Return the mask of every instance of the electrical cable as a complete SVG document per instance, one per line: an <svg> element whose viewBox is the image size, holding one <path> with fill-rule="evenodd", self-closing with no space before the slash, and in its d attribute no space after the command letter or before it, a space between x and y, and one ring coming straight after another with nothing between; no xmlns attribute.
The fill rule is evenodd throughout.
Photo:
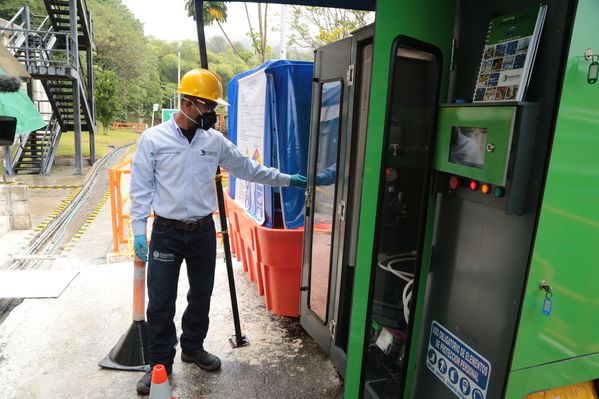
<svg viewBox="0 0 599 399"><path fill-rule="evenodd" d="M404 318L406 323L409 323L409 315L410 317L409 305L412 295L411 288L414 282L414 274L409 272L398 270L393 268L392 265L398 263L416 260L416 251L412 251L408 252L402 253L384 257L378 262L378 266L383 270L391 273L406 282L405 286L402 293L402 299Z"/></svg>
<svg viewBox="0 0 599 399"><path fill-rule="evenodd" d="M406 323L408 323L410 314L409 305L412 295L412 293L410 289L414 282L414 279L411 279L405 286L402 293L402 297L404 316Z"/></svg>
<svg viewBox="0 0 599 399"><path fill-rule="evenodd" d="M416 260L416 251L412 251L393 255L382 258L378 263L378 265L381 269L391 273L404 281L409 282L413 278L414 274L409 272L393 269L391 266L396 263Z"/></svg>

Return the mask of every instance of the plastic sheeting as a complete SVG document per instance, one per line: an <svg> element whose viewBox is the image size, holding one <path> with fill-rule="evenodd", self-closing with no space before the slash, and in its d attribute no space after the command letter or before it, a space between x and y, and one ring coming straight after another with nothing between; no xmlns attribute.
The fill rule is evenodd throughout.
<svg viewBox="0 0 599 399"><path fill-rule="evenodd" d="M19 91L10 93L4 92L0 92L0 115L14 117L17 119L17 123L15 135L31 132L41 128L46 125L37 109L25 92L21 88ZM0 74L4 74L4 72L0 67Z"/></svg>
<svg viewBox="0 0 599 399"><path fill-rule="evenodd" d="M228 100L231 105L229 109L229 138L232 142L237 143L238 100L239 80L263 69L267 80L265 123L264 165L276 167L284 173L306 175L307 160L309 140L313 63L302 61L269 61L258 67L235 76L228 84ZM278 221L278 204L281 204L282 221L285 228L292 229L302 227L304 223L304 191L293 187L272 188L265 185L265 227L280 227ZM230 181L231 196L235 199L235 179L232 175ZM280 201L276 200L280 195Z"/></svg>

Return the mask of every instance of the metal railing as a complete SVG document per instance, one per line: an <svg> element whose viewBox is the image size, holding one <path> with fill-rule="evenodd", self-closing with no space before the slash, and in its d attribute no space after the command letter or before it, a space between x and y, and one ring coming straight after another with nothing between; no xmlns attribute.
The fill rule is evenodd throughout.
<svg viewBox="0 0 599 399"><path fill-rule="evenodd" d="M73 62L74 58L73 53L74 48L72 39L68 33L64 32L46 31L40 30L36 31L19 28L14 28L2 27L0 32L10 32L11 36L5 47L20 61L24 63L28 71L40 69L40 67L51 68L56 68L58 72L74 67ZM57 41L63 41L65 44L65 48L55 48ZM30 43L35 44L31 47Z"/></svg>
<svg viewBox="0 0 599 399"><path fill-rule="evenodd" d="M47 174L50 172L53 162L61 135L62 131L60 126L56 117L52 117L52 118L44 134L44 138L48 137L48 143L43 142L42 163L41 174Z"/></svg>
<svg viewBox="0 0 599 399"><path fill-rule="evenodd" d="M32 132L27 132L16 137L15 141L10 148L11 173L14 173L15 168L18 163L21 154L26 145L27 141L31 133Z"/></svg>

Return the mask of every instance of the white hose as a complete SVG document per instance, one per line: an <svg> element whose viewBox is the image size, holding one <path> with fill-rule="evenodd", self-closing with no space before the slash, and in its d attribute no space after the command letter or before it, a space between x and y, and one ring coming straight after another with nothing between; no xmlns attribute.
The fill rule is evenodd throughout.
<svg viewBox="0 0 599 399"><path fill-rule="evenodd" d="M412 261L416 260L415 251L409 251L411 252L402 253L389 256L383 258L378 262L378 266L382 269L393 274L404 281L409 282L413 277L413 273L411 273L394 269L391 266L396 263L407 261Z"/></svg>
<svg viewBox="0 0 599 399"><path fill-rule="evenodd" d="M407 324L408 322L409 324L409 317L410 313L409 308L409 303L411 299L412 295L410 288L413 285L414 281L412 278L405 286L402 294L402 298L404 314L404 318Z"/></svg>

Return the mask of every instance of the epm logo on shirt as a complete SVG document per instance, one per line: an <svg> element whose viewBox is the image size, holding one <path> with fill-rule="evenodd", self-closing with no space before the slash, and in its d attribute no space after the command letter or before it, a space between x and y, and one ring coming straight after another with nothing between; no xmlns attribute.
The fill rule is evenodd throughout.
<svg viewBox="0 0 599 399"><path fill-rule="evenodd" d="M207 151L201 148L199 152L201 156L215 156L217 155L216 152L212 151Z"/></svg>

